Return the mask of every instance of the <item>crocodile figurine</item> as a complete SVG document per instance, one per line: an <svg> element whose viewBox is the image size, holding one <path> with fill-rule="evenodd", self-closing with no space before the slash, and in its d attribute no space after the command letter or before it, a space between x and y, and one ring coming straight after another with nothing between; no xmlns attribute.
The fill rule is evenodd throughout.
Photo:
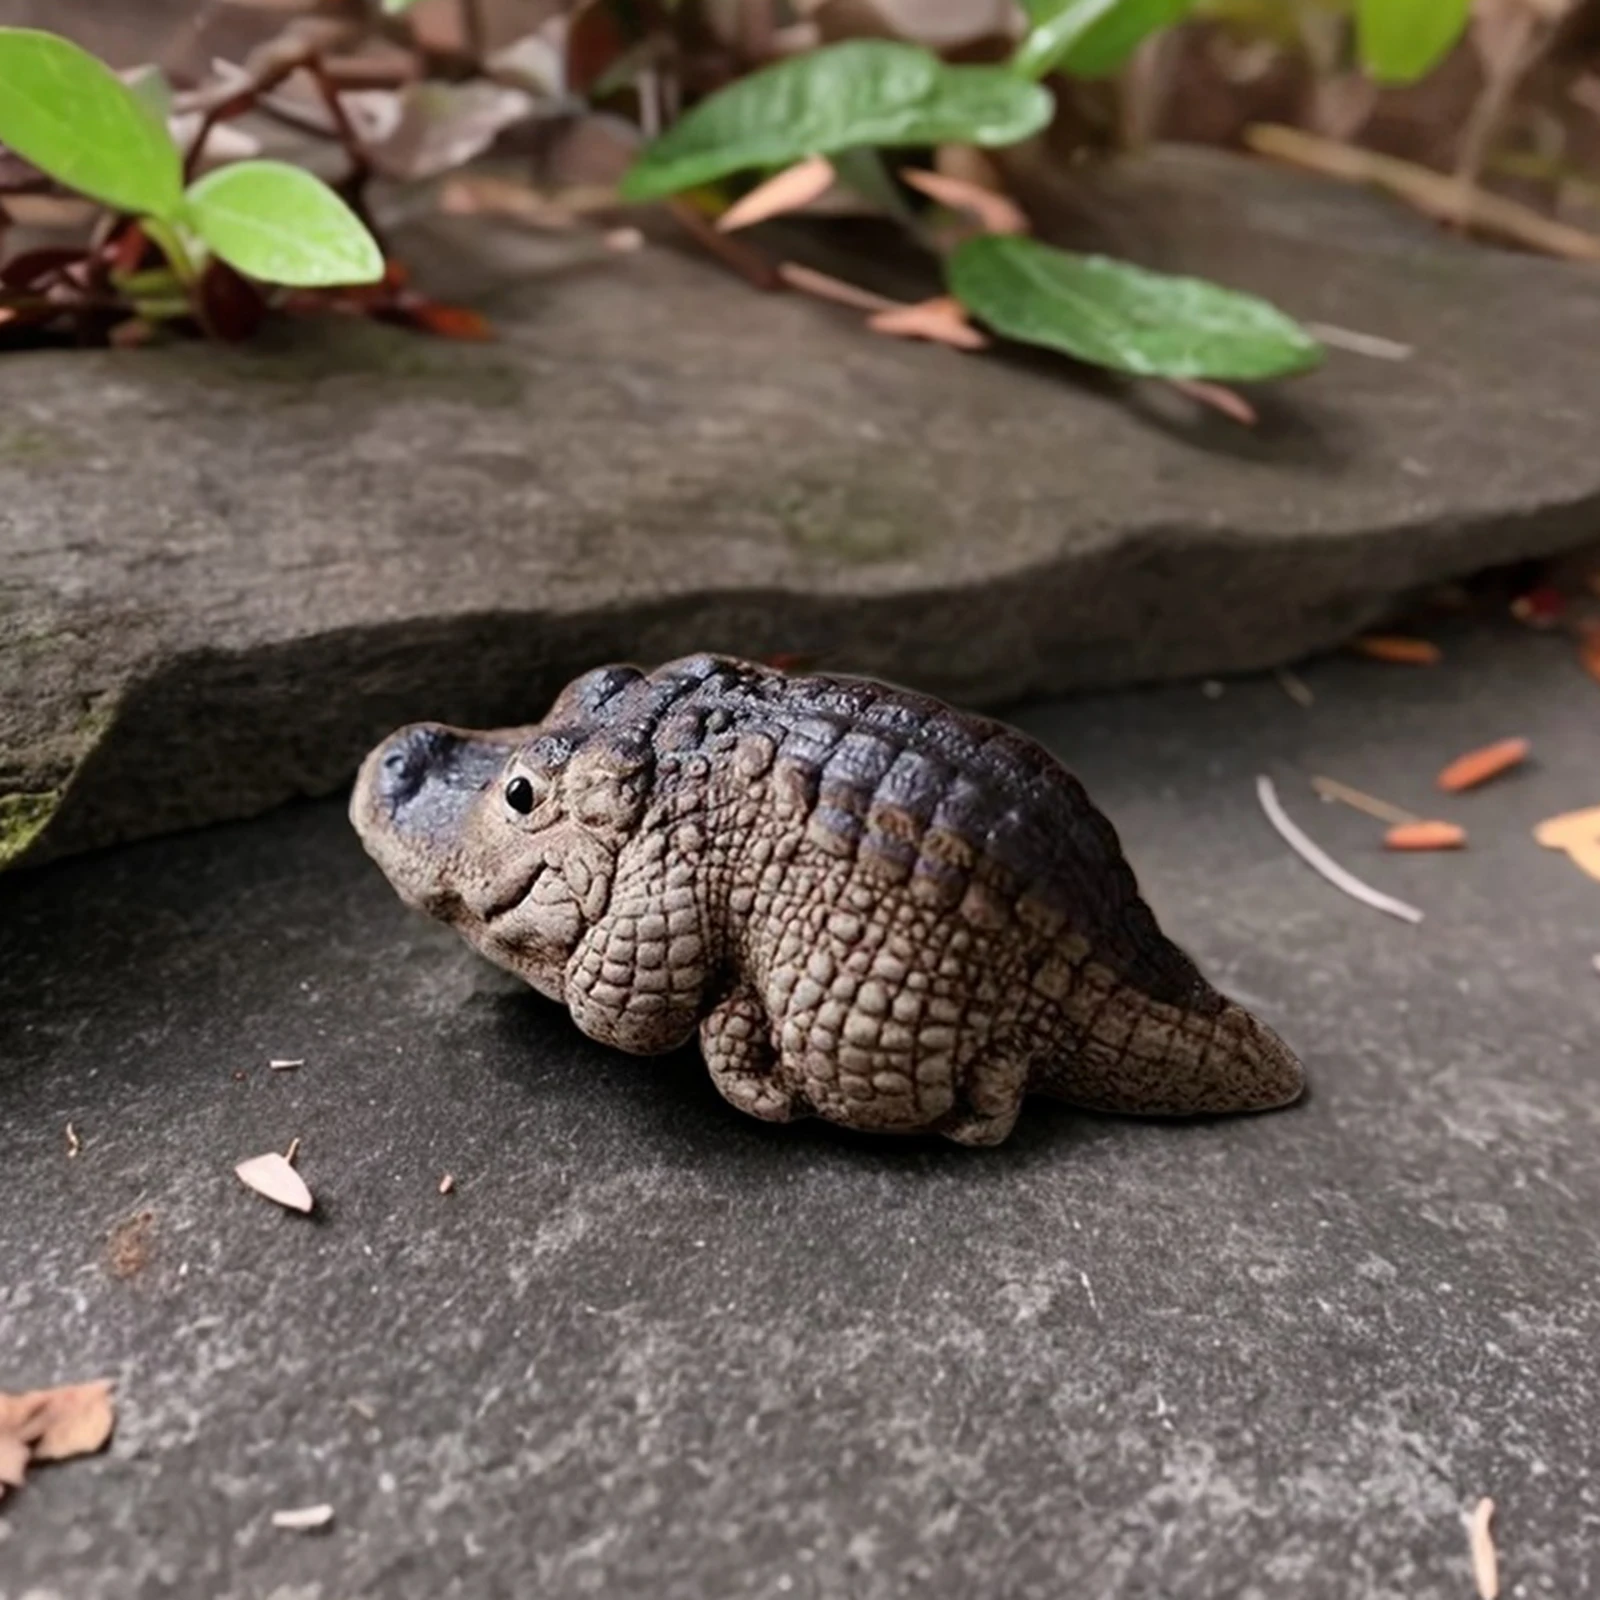
<svg viewBox="0 0 1600 1600"><path fill-rule="evenodd" d="M351 818L366 847L405 902L448 923L483 954L566 1006L584 1034L623 1051L652 1055L698 1040L715 1086L739 1110L776 1122L812 1114L862 1131L938 1133L965 1144L992 1145L1006 1138L1030 1092L1112 1112L1177 1115L1265 1110L1294 1102L1304 1089L1300 1063L1274 1032L1216 990L1157 926L1109 824L1072 776L1044 749L1012 728L865 678L791 675L740 660L699 654L646 673L629 666L600 667L569 684L540 725L486 733L419 723L399 730L367 756L351 798Z"/></svg>

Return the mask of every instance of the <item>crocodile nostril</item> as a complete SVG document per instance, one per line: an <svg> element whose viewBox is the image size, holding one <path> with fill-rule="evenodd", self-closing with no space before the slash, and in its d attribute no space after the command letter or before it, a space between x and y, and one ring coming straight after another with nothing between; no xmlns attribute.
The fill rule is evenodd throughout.
<svg viewBox="0 0 1600 1600"><path fill-rule="evenodd" d="M410 730L393 740L381 759L378 786L379 791L392 812L412 800L420 790L427 774L432 742L425 729Z"/></svg>

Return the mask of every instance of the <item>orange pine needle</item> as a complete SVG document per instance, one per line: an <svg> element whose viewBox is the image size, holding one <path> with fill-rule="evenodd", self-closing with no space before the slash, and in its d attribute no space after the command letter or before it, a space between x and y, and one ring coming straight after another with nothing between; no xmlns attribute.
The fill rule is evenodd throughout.
<svg viewBox="0 0 1600 1600"><path fill-rule="evenodd" d="M1398 824L1389 829L1384 838L1385 847L1390 850L1420 852L1463 848L1467 841L1466 831L1457 824L1435 820L1426 820L1417 822Z"/></svg>
<svg viewBox="0 0 1600 1600"><path fill-rule="evenodd" d="M1395 664L1418 665L1435 665L1442 659L1442 653L1438 646L1429 641L1401 636L1379 635L1366 635L1353 640L1352 648L1358 653L1372 659Z"/></svg>
<svg viewBox="0 0 1600 1600"><path fill-rule="evenodd" d="M1436 782L1439 789L1449 794L1473 788L1521 764L1529 755L1530 745L1526 738L1507 738L1465 753L1448 764L1438 775Z"/></svg>

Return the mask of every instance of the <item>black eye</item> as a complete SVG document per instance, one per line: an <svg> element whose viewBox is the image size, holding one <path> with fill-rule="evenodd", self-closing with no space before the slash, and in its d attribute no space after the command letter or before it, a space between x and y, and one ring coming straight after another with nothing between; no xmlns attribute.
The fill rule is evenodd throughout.
<svg viewBox="0 0 1600 1600"><path fill-rule="evenodd" d="M511 778L505 787L505 798L508 805L517 812L524 815L530 814L535 805L535 796L533 786L526 776L518 775Z"/></svg>

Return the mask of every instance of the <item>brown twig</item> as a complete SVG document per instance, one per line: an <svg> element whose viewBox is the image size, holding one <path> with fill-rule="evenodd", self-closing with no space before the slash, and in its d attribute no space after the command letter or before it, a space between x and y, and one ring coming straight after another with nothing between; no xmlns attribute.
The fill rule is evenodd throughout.
<svg viewBox="0 0 1600 1600"><path fill-rule="evenodd" d="M1384 189L1435 220L1450 225L1460 225L1542 253L1573 260L1600 261L1600 236L1554 221L1517 202L1478 189L1465 190L1455 178L1395 157L1337 142L1282 125L1258 124L1246 129L1245 142L1258 153L1344 181L1371 184Z"/></svg>
<svg viewBox="0 0 1600 1600"><path fill-rule="evenodd" d="M782 288L782 280L777 269L767 257L746 241L720 232L690 204L680 199L666 201L667 209L678 224L708 251L758 289L769 292Z"/></svg>

